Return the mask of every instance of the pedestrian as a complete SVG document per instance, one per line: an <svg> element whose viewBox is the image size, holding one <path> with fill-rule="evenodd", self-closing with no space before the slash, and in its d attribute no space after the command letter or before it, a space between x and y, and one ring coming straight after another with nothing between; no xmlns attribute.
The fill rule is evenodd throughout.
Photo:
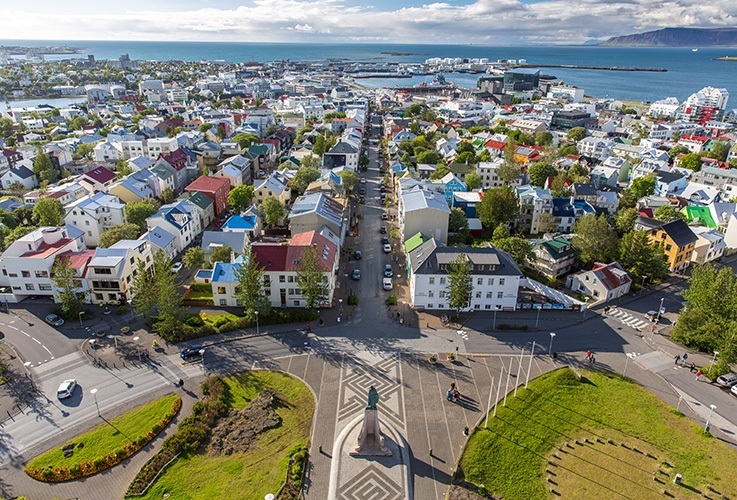
<svg viewBox="0 0 737 500"><path fill-rule="evenodd" d="M586 360L589 360L591 358L592 354L592 353L589 349L586 354Z"/></svg>
<svg viewBox="0 0 737 500"><path fill-rule="evenodd" d="M702 371L700 369L696 372L696 376L695 380L699 381L701 374L702 376Z"/></svg>
<svg viewBox="0 0 737 500"><path fill-rule="evenodd" d="M446 398L448 401L452 401L452 391L450 390L449 389L446 393Z"/></svg>
<svg viewBox="0 0 737 500"><path fill-rule="evenodd" d="M595 358L593 354L592 355L590 358L590 361L592 364L595 363Z"/></svg>
<svg viewBox="0 0 737 500"><path fill-rule="evenodd" d="M696 368L695 363L692 362L690 368L691 373L694 373L692 372L696 371Z"/></svg>
<svg viewBox="0 0 737 500"><path fill-rule="evenodd" d="M450 389L453 390L457 389L456 388L456 383L454 382L453 381L450 385Z"/></svg>
<svg viewBox="0 0 737 500"><path fill-rule="evenodd" d="M680 355L676 355L674 358L674 364L677 365L681 358Z"/></svg>
<svg viewBox="0 0 737 500"><path fill-rule="evenodd" d="M311 323L309 323L308 322L307 327L308 332L311 332Z"/></svg>
<svg viewBox="0 0 737 500"><path fill-rule="evenodd" d="M178 380L178 385L179 387L183 387L184 383L185 382L181 379Z"/></svg>
<svg viewBox="0 0 737 500"><path fill-rule="evenodd" d="M684 365L685 366L687 362L688 357L688 353L684 353L684 355L682 357L682 361Z"/></svg>

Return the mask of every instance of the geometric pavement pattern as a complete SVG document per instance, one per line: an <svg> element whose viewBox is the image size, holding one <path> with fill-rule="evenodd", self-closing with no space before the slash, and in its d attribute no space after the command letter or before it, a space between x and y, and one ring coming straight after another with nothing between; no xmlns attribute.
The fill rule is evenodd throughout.
<svg viewBox="0 0 737 500"><path fill-rule="evenodd" d="M381 398L378 406L380 417L389 419L394 426L401 430L405 430L401 377L401 360L399 354L388 357L379 358L373 363L365 363L360 361L343 364L341 376L340 391L337 413L337 427L342 428L341 423L363 412L366 407L368 390L373 385Z"/></svg>
<svg viewBox="0 0 737 500"><path fill-rule="evenodd" d="M400 500L405 498L404 490L403 486L398 485L374 464L371 464L341 486L336 498L347 500Z"/></svg>

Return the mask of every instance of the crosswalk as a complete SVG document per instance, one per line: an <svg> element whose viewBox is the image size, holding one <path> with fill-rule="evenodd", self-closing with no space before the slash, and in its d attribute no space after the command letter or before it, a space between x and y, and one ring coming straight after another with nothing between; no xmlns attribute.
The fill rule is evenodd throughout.
<svg viewBox="0 0 737 500"><path fill-rule="evenodd" d="M616 307L611 309L607 314L607 316L614 318L626 325L634 329L644 332L650 332L653 324L645 318L633 316L633 315Z"/></svg>

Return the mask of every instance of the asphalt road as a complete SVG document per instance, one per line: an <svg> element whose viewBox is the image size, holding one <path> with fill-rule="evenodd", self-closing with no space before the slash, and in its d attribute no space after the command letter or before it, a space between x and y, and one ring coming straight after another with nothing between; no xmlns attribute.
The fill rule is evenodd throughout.
<svg viewBox="0 0 737 500"><path fill-rule="evenodd" d="M76 351L76 344L66 336L61 334L53 327L47 324L44 320L45 314L41 313L37 316L28 310L11 308L8 313L0 313L0 339L5 340L16 348L25 363L30 363L26 366L37 366Z"/></svg>

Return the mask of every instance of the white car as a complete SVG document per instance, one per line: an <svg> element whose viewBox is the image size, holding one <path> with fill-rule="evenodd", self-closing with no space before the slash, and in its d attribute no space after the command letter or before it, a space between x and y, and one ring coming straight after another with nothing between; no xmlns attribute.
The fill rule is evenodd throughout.
<svg viewBox="0 0 737 500"><path fill-rule="evenodd" d="M172 272L174 274L178 273L182 268L183 266L182 262L178 262L174 264L173 264L171 273Z"/></svg>
<svg viewBox="0 0 737 500"><path fill-rule="evenodd" d="M384 278L382 283L384 291L385 290L392 290L393 288L392 279L390 278Z"/></svg>
<svg viewBox="0 0 737 500"><path fill-rule="evenodd" d="M74 379L69 379L62 382L57 391L57 395L58 399L63 399L71 396L73 393L77 385L77 381Z"/></svg>
<svg viewBox="0 0 737 500"><path fill-rule="evenodd" d="M391 245L389 244L384 244L383 247L383 251L388 254L389 253L391 253Z"/></svg>
<svg viewBox="0 0 737 500"><path fill-rule="evenodd" d="M361 178L360 182L361 184L365 184L366 182L366 178Z"/></svg>

